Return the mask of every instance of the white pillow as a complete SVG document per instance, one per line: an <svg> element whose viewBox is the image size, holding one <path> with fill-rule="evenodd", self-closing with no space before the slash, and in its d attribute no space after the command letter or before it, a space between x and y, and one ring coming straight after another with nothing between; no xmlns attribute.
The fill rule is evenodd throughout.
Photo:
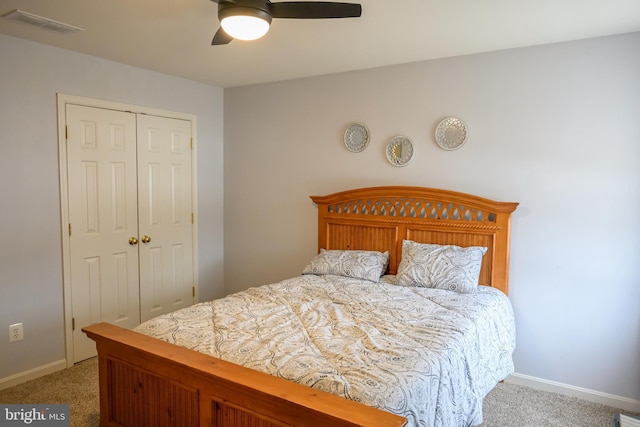
<svg viewBox="0 0 640 427"><path fill-rule="evenodd" d="M403 240L402 256L396 277L396 284L443 289L464 293L471 293L476 291L483 257L488 248L479 246L461 247L453 245L442 245L417 243L410 240Z"/></svg>
<svg viewBox="0 0 640 427"><path fill-rule="evenodd" d="M329 250L321 249L320 253L304 268L302 274L332 274L378 282L380 278L386 271L389 260L389 253L387 252L352 250Z"/></svg>

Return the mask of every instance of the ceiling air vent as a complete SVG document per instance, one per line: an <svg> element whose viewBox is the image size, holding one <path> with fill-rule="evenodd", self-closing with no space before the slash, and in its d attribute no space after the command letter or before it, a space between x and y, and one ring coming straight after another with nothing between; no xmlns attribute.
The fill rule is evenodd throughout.
<svg viewBox="0 0 640 427"><path fill-rule="evenodd" d="M82 28L67 24L47 18L16 9L1 16L4 18L28 24L53 31L64 34L72 33L85 30Z"/></svg>

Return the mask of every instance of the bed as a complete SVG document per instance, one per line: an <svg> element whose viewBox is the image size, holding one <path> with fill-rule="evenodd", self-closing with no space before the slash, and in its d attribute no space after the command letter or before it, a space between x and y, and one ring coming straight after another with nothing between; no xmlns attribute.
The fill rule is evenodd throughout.
<svg viewBox="0 0 640 427"><path fill-rule="evenodd" d="M514 369L511 356L515 343L513 315L507 298L511 215L518 203L498 202L462 193L428 188L392 186L357 189L311 198L318 208L318 254L299 277L251 289L154 319L132 331L102 323L82 329L98 345L101 425L144 426L330 426L475 425L482 421L482 398ZM444 286L415 286L433 278L420 267L424 256L439 260L463 260L474 268L453 268L464 273L453 282L440 281Z"/></svg>

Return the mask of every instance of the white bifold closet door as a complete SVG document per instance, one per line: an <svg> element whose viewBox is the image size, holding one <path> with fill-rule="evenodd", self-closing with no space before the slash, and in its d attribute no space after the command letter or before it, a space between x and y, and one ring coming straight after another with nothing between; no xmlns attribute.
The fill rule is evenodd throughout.
<svg viewBox="0 0 640 427"><path fill-rule="evenodd" d="M138 164L138 201L140 246L139 251L140 281L140 303L141 321L193 304L193 279L191 151L191 124L187 121L147 115L138 115L137 130Z"/></svg>
<svg viewBox="0 0 640 427"><path fill-rule="evenodd" d="M194 302L193 287L191 148L191 122L183 120L66 104L67 141L67 166L69 210L69 250L72 302L74 363L95 355L95 344L83 334L80 328L98 322L109 322L129 329L152 317L190 305Z"/></svg>

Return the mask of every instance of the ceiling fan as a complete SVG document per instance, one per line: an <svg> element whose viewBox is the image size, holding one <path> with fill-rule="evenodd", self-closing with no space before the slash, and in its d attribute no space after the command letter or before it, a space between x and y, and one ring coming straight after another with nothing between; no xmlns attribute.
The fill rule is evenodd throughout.
<svg viewBox="0 0 640 427"><path fill-rule="evenodd" d="M222 45L227 44L235 38L242 40L254 40L263 36L268 31L272 18L313 19L322 19L360 17L362 9L360 4L335 2L315 1L298 1L273 3L268 0L211 0L218 4L218 15L221 25L213 38L212 45Z"/></svg>

